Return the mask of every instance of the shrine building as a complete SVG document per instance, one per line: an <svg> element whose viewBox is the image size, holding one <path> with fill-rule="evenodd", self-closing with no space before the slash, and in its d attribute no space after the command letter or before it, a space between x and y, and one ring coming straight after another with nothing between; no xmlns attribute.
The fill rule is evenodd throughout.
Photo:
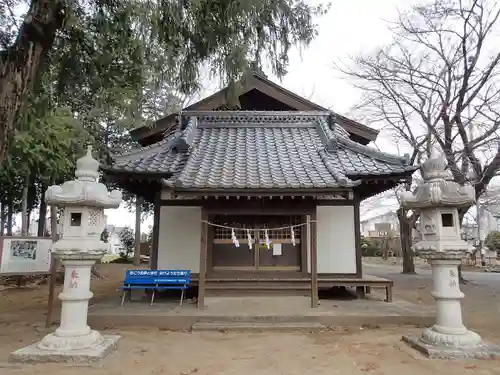
<svg viewBox="0 0 500 375"><path fill-rule="evenodd" d="M360 201L392 188L409 177L418 168L408 164L408 159L381 152L367 145L376 139L378 132L298 96L257 74L253 74L244 84L239 95L240 109L227 111L226 89L188 107L177 113L160 120L152 127L143 127L133 131L132 136L143 148L114 157L111 165L103 166L106 176L116 181L121 187L154 203L154 220L151 265L152 269L190 269L194 276L193 285L199 287L200 298L212 294L264 290L280 293L304 293L311 290L311 280L321 287L323 281L338 279L359 280L363 278L360 239Z"/></svg>

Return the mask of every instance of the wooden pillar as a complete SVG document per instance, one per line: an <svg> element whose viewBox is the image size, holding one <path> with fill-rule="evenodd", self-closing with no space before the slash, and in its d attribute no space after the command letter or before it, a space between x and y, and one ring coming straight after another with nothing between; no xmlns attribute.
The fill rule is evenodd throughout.
<svg viewBox="0 0 500 375"><path fill-rule="evenodd" d="M301 272L304 277L308 277L309 272L308 267L308 258L310 254L308 252L309 246L308 248L307 226L301 226L300 228L299 226L300 234L300 242L301 264ZM307 221L306 216L307 215L302 215L301 218L301 222Z"/></svg>
<svg viewBox="0 0 500 375"><path fill-rule="evenodd" d="M140 252L141 248L141 209L143 201L142 197L136 195L135 210L135 244L133 264L136 266L139 266L141 261L141 256Z"/></svg>
<svg viewBox="0 0 500 375"><path fill-rule="evenodd" d="M306 219L307 235L307 241L308 251L310 255L311 267L311 307L314 308L318 307L318 285L317 262L317 257L316 236L314 232L315 228L314 224L311 220L311 215L307 215Z"/></svg>
<svg viewBox="0 0 500 375"><path fill-rule="evenodd" d="M156 195L154 206L154 214L153 231L153 235L150 253L150 268L156 270L158 267L159 241L159 237L161 221L160 222L161 208L161 191L158 191Z"/></svg>
<svg viewBox="0 0 500 375"><path fill-rule="evenodd" d="M201 219L201 224L200 247L200 262L199 267L198 290L198 296L197 307L201 309L205 307L204 301L205 297L206 271L207 267L208 229L208 225L206 222L208 217L205 209L202 206Z"/></svg>
<svg viewBox="0 0 500 375"><path fill-rule="evenodd" d="M311 248L312 254L311 258L315 261L313 262L314 266L314 271L312 279L313 286L314 292L313 296L316 302L314 307L317 307L319 304L319 298L318 294L319 290L318 283L318 268L317 245L317 223L316 221L317 217L315 211L311 216Z"/></svg>
<svg viewBox="0 0 500 375"><path fill-rule="evenodd" d="M356 265L356 278L362 278L363 274L362 269L362 259L361 236L360 212L360 200L359 196L355 192L354 197L354 229L355 243Z"/></svg>

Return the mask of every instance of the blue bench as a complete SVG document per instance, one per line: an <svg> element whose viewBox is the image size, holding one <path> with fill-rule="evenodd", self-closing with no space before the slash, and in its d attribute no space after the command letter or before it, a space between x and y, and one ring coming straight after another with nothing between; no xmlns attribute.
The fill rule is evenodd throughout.
<svg viewBox="0 0 500 375"><path fill-rule="evenodd" d="M123 292L121 304L123 306L126 294L128 291L130 302L131 298L132 290L137 289L152 290L151 305L153 305L156 291L167 290L181 290L180 306L182 306L185 290L189 288L191 281L191 270L151 270L137 269L135 270L127 270L122 288Z"/></svg>

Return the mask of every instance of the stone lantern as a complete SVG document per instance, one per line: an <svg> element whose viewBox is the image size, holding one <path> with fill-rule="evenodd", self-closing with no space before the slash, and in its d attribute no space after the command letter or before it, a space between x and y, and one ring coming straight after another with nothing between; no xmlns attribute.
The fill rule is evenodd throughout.
<svg viewBox="0 0 500 375"><path fill-rule="evenodd" d="M105 227L104 208L118 208L122 200L122 193L116 190L108 193L106 186L98 181L99 163L91 156L91 147L88 147L87 154L76 162L75 179L58 186L50 186L46 192L45 197L47 204L54 204L64 209L62 220L62 237L51 246L54 257L61 260L65 270L63 291L59 295L62 305L60 325L54 332L44 337L40 342L12 353L12 360L29 361L68 361L100 359L115 346L119 336L102 336L98 331L92 330L87 324L88 302L93 295L90 290L91 267L107 252L108 246L100 240L100 236Z"/></svg>
<svg viewBox="0 0 500 375"><path fill-rule="evenodd" d="M414 192L401 192L400 197L401 205L405 208L415 210L419 213L421 240L412 247L415 253L429 262L432 268L433 286L432 296L436 299L436 322L432 327L425 329L420 337L402 337L405 342L432 358L488 358L500 353L496 347L487 345L483 342L478 334L467 329L462 323L461 300L464 296L459 287L458 268L467 252L468 244L461 239L459 209L468 209L475 201L475 191L472 185L467 184L462 186L454 182L450 171L446 169L446 160L441 157L434 157L429 159L422 165L421 170L423 180Z"/></svg>

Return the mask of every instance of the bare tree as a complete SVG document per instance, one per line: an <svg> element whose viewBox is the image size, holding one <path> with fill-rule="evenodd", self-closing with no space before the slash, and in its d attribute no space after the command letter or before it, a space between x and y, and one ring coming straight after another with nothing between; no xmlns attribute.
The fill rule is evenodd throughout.
<svg viewBox="0 0 500 375"><path fill-rule="evenodd" d="M500 169L500 82L498 78L500 71L500 54L495 34L499 27L500 6L494 1L484 0L435 0L400 13L396 21L392 25L393 43L378 49L372 54L354 57L352 67L337 67L353 80L353 84L364 91L364 96L358 108L363 108L364 114L372 120L382 122L390 127L395 138L407 148L413 151L411 162L416 162L430 152L433 144L444 154L455 181L461 184L473 182L477 198L485 191L487 186Z"/></svg>

